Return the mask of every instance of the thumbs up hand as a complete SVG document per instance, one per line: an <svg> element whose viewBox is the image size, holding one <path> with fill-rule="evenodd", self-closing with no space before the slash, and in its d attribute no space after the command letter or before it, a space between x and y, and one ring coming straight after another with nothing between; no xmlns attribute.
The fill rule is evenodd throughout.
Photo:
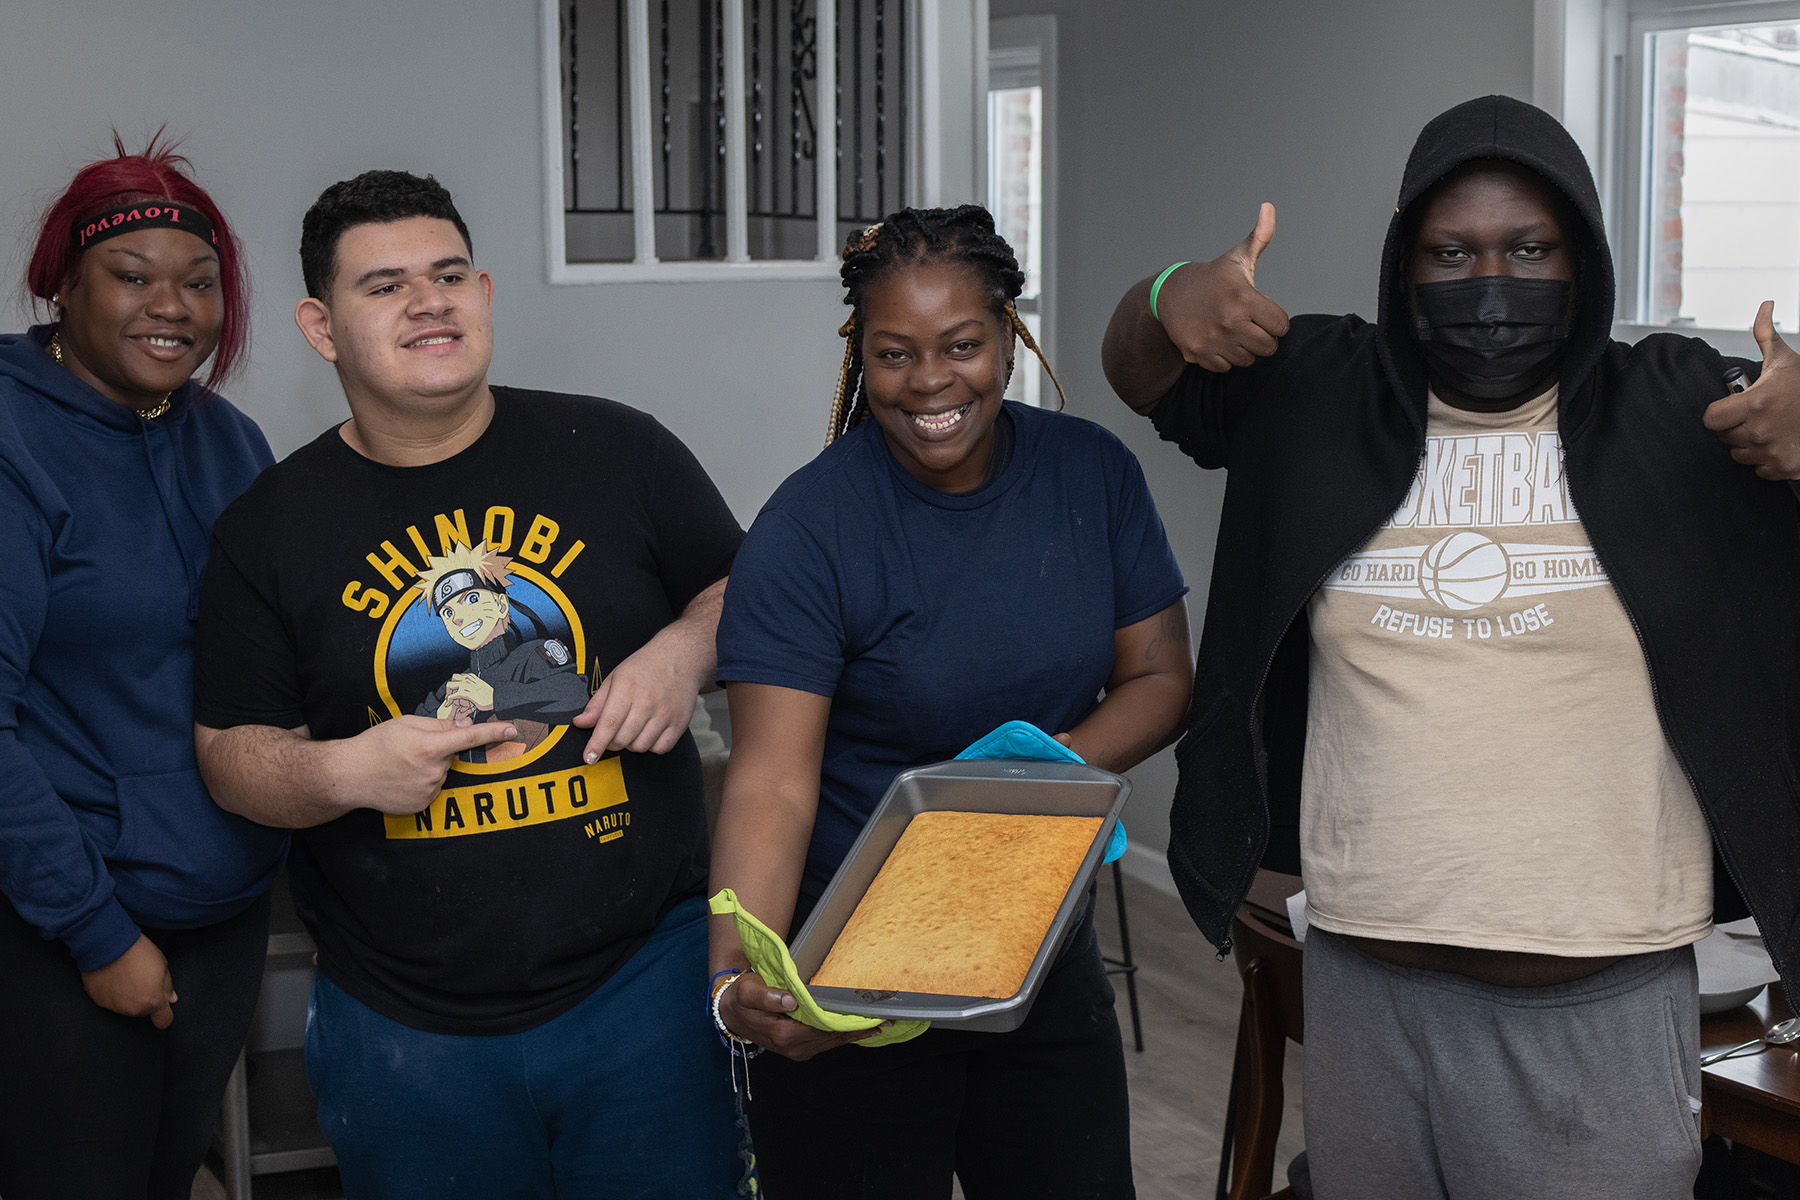
<svg viewBox="0 0 1800 1200"><path fill-rule="evenodd" d="M1704 413L1703 424L1731 448L1730 454L1738 462L1755 468L1757 476L1772 480L1800 480L1800 353L1789 347L1775 331L1773 319L1774 301L1763 302L1751 331L1763 353L1763 367L1757 382L1746 390L1713 402Z"/></svg>
<svg viewBox="0 0 1800 1200"><path fill-rule="evenodd" d="M1272 355L1288 329L1287 313L1255 287L1255 263L1274 238L1275 212L1273 204L1263 203L1254 229L1244 240L1210 262L1185 264L1167 277L1157 296L1156 317L1184 359L1214 373L1251 365L1257 358Z"/></svg>

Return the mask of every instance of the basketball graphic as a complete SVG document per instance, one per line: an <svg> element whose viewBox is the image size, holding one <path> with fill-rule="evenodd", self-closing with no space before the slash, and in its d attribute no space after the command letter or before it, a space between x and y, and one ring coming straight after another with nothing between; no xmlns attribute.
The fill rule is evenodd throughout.
<svg viewBox="0 0 1800 1200"><path fill-rule="evenodd" d="M1506 589L1509 571L1508 557L1504 548L1488 537L1470 531L1459 531L1443 538L1430 546L1420 558L1420 590L1430 599L1449 609L1460 611L1476 609L1499 598Z"/></svg>

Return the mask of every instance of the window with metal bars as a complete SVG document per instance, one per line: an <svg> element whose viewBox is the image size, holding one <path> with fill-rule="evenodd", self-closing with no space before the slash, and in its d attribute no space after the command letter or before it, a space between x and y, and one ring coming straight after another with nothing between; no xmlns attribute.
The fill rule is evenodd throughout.
<svg viewBox="0 0 1800 1200"><path fill-rule="evenodd" d="M820 277L835 275L838 251L848 233L913 200L916 159L915 80L920 76L911 0L546 0L546 42L553 41L558 78L551 187L560 191L560 211L553 211L552 278L564 281L619 278Z"/></svg>

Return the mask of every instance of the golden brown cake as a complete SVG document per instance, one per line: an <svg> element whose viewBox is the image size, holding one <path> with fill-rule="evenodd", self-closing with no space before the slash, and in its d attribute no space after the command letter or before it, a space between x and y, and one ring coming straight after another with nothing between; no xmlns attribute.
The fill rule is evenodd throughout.
<svg viewBox="0 0 1800 1200"><path fill-rule="evenodd" d="M940 811L915 814L810 984L819 986L999 998L1015 995L1103 819L1096 817L1036 816Z"/></svg>

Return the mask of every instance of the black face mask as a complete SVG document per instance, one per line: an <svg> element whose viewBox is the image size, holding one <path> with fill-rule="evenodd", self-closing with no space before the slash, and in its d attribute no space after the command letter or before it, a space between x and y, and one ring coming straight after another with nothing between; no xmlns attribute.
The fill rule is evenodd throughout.
<svg viewBox="0 0 1800 1200"><path fill-rule="evenodd" d="M1568 341L1570 281L1494 275L1414 285L1414 325L1421 349L1437 379L1472 400L1491 401L1510 399L1545 378Z"/></svg>

